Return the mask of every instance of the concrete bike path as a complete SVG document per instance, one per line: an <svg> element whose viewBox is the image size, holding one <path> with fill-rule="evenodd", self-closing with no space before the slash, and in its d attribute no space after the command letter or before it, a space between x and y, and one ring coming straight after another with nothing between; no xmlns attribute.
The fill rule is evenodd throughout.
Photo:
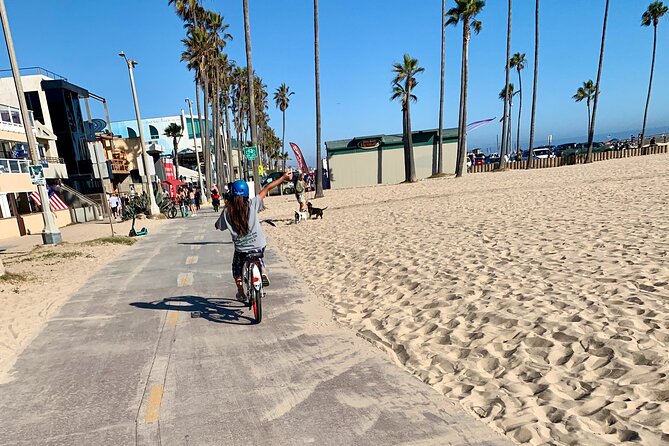
<svg viewBox="0 0 669 446"><path fill-rule="evenodd" d="M272 283L264 303L264 322L251 326L251 313L233 298L235 288L228 268L233 249L226 234L213 231L214 214L205 212L196 217L168 222L155 235L136 244L125 257L109 265L66 304L16 362L12 381L0 386L0 445L223 445L393 445L505 445L510 443L429 387L393 364L383 353L331 320L330 314L307 289L283 259L270 249L267 256Z"/></svg>

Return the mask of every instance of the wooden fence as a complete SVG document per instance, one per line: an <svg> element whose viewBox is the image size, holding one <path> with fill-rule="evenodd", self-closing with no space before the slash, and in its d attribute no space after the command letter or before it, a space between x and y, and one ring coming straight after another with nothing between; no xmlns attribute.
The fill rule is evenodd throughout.
<svg viewBox="0 0 669 446"><path fill-rule="evenodd" d="M593 162L602 161L613 159L640 156L669 153L669 143L654 146L616 151L599 152L592 154ZM585 155L577 155L575 154L567 157L563 157L542 159L535 159L532 163L532 168L551 168L585 163ZM472 173L477 173L490 172L495 170L499 167L499 163L493 163L474 166L471 170ZM506 163L506 167L510 169L525 169L528 161L513 161Z"/></svg>

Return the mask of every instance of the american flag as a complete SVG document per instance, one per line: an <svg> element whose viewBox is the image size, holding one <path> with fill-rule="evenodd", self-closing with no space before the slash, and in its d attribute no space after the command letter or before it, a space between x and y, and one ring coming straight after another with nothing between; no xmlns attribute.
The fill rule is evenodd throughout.
<svg viewBox="0 0 669 446"><path fill-rule="evenodd" d="M68 210L67 204L55 193L49 197L50 206L52 211ZM35 203L36 205L41 206L41 201L40 196L38 191L33 191L31 194L31 198Z"/></svg>

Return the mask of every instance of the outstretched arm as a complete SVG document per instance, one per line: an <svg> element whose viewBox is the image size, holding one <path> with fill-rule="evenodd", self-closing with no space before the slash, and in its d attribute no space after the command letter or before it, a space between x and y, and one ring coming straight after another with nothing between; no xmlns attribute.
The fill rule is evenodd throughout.
<svg viewBox="0 0 669 446"><path fill-rule="evenodd" d="M291 170L283 174L283 176L274 181L261 190L258 195L261 200L264 200L271 190L277 187L282 183L287 180L292 181L293 174Z"/></svg>

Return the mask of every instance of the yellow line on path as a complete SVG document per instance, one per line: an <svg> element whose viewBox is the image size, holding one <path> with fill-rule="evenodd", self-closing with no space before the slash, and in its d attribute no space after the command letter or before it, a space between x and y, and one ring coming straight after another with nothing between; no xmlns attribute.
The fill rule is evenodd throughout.
<svg viewBox="0 0 669 446"><path fill-rule="evenodd" d="M188 256L186 260L186 265L190 265L195 264L198 262L198 256Z"/></svg>
<svg viewBox="0 0 669 446"><path fill-rule="evenodd" d="M148 401L147 405L147 409L145 417L145 422L150 424L154 423L159 420L160 407L162 399L163 393L163 384L158 384L151 387Z"/></svg>
<svg viewBox="0 0 669 446"><path fill-rule="evenodd" d="M205 238L204 237L203 235L198 235L194 237L194 240L197 241L201 241Z"/></svg>
<svg viewBox="0 0 669 446"><path fill-rule="evenodd" d="M191 250L196 251L201 249L201 245L192 245L191 248Z"/></svg>
<svg viewBox="0 0 669 446"><path fill-rule="evenodd" d="M182 287L189 286L193 284L193 274L191 273L180 273L178 276L177 281L177 285L178 287Z"/></svg>
<svg viewBox="0 0 669 446"><path fill-rule="evenodd" d="M175 311L169 311L167 317L166 324L168 327L172 327L176 326L179 317L179 313Z"/></svg>

